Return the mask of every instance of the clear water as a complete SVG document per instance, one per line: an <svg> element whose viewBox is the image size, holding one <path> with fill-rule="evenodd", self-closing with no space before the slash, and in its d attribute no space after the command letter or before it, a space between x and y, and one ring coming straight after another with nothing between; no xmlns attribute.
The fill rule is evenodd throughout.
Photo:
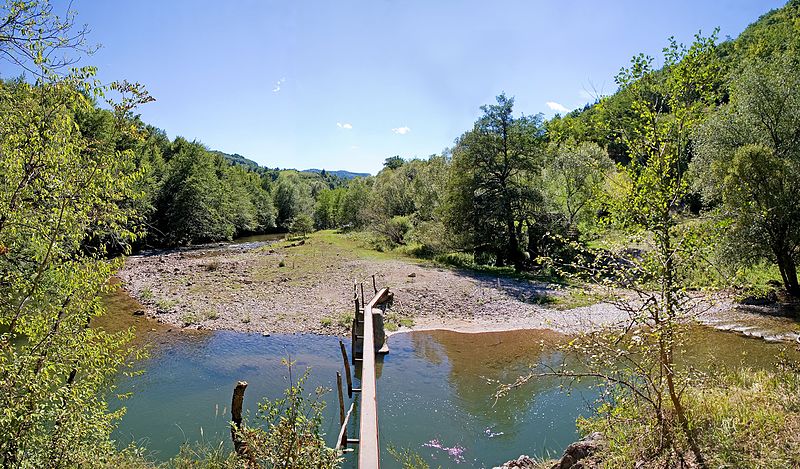
<svg viewBox="0 0 800 469"><path fill-rule="evenodd" d="M460 334L439 331L392 335L390 340L391 350L378 370L379 417L382 446L414 449L432 462L447 467L458 462L460 467L488 467L521 454L556 454L577 437L573 422L580 413L588 410L594 394L584 389L574 389L570 396L559 391L557 381L541 381L519 390L510 397L496 402L492 396L495 389L486 379L513 379L530 364L549 356L541 354L538 342L550 334L532 331L509 334ZM152 349L151 358L142 364L147 373L131 378L120 378L118 391L134 393L124 403L128 410L115 436L121 445L134 441L147 446L159 460L173 456L183 442L229 442L230 395L237 380L248 381L244 408L254 411L259 398L278 398L289 383L281 359L289 356L295 363L294 373L311 368L307 391L318 385L334 387L335 373L343 368L337 338L311 335L263 337L259 335L222 332L189 335L173 332L171 340ZM335 392L328 393L325 430L331 445L338 430L338 406ZM383 468L400 467L385 453ZM450 452L437 447L457 449ZM355 436L355 425L349 431Z"/></svg>
<svg viewBox="0 0 800 469"><path fill-rule="evenodd" d="M560 359L552 344L564 338L548 331L520 331L468 334L445 331L431 331L392 335L389 342L391 350L378 369L379 425L384 469L401 467L384 449L391 445L416 451L435 467L483 468L493 466L523 454L534 456L559 455L564 447L576 439L575 418L590 411L597 392L582 384L565 393L555 379L536 380L497 402L493 397L496 386L487 383L487 379L510 381L536 364ZM231 393L238 380L248 381L244 407L253 413L260 398L279 398L289 382L281 359L289 357L295 361L295 374L311 368L307 391L317 386L335 387L335 372L343 369L337 337L310 335L274 335L269 337L231 332L184 332L120 312L134 308L136 304L122 294L108 305L117 312L108 316L103 327L116 328L132 325L138 327L140 343L150 345L151 357L139 365L146 373L132 378L120 377L118 392L133 392L123 403L128 409L115 435L121 447L132 441L145 445L162 461L176 454L181 444L200 441L215 445L221 442L229 446L229 426ZM690 334L688 355L696 364L770 366L782 346L699 327ZM335 391L326 395L325 429L330 445L338 432L338 405ZM345 467L354 467L355 454L348 454ZM350 436L357 435L356 426L351 425Z"/></svg>

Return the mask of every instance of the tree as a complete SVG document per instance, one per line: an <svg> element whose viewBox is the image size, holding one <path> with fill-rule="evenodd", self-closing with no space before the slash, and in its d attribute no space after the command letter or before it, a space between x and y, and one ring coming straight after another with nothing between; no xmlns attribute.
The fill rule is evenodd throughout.
<svg viewBox="0 0 800 469"><path fill-rule="evenodd" d="M406 162L400 156L396 155L385 159L384 167L388 169L393 170L400 168Z"/></svg>
<svg viewBox="0 0 800 469"><path fill-rule="evenodd" d="M235 227L225 205L228 196L222 182L217 175L217 161L199 142L190 142L178 137L172 145L167 173L158 197L156 219L158 229L168 244L173 245L232 238L235 232Z"/></svg>
<svg viewBox="0 0 800 469"><path fill-rule="evenodd" d="M800 66L790 58L770 63L754 62L739 73L731 86L731 101L721 108L698 133L697 158L693 165L698 184L709 204L720 203L733 222L729 235L738 261L751 261L766 258L778 265L786 291L795 296L800 296L797 267L800 262L800 130Z"/></svg>
<svg viewBox="0 0 800 469"><path fill-rule="evenodd" d="M293 234L298 234L305 238L307 234L313 231L314 227L314 222L312 218L308 214L302 213L293 218L289 226L289 232Z"/></svg>
<svg viewBox="0 0 800 469"><path fill-rule="evenodd" d="M524 259L521 247L524 223L541 203L541 193L537 180L542 158L543 129L541 115L513 117L513 99L500 94L495 105L482 106L483 115L474 125L473 129L459 138L454 149L447 187L446 225L455 239L459 239L462 246L480 256L489 253L493 255L497 265L514 264L519 270Z"/></svg>
<svg viewBox="0 0 800 469"><path fill-rule="evenodd" d="M555 374L570 378L594 377L605 383L611 402L601 408L598 419L613 432L615 427L631 425L633 419L646 428L656 429L645 439L651 444L637 449L636 459L657 459L666 467L674 467L688 460L698 467L707 467L691 413L687 411L685 391L691 388L691 368L677 366L685 330L698 302L684 289L686 267L700 261L696 257L703 240L679 224L684 199L690 189L687 169L691 155L691 136L704 120L706 109L718 102L721 70L714 38L698 38L688 49L672 40L665 50L665 65L659 70L653 68L653 59L642 55L633 58L631 66L617 75L618 84L633 97L631 115L639 116L620 130L631 157L611 213L618 223L649 241L649 248L639 256L631 255L624 257L604 251L586 252L590 261L571 266L581 273L581 277L615 289L611 290L616 305L629 314L627 323L580 335L565 347L583 362L581 368L565 368L543 373L533 373L502 389L501 393L543 374Z"/></svg>
<svg viewBox="0 0 800 469"><path fill-rule="evenodd" d="M277 211L276 224L284 228L288 228L294 218L301 214L311 214L313 207L313 202L310 187L302 181L296 172L281 172L276 183L273 188L273 198L275 207Z"/></svg>
<svg viewBox="0 0 800 469"><path fill-rule="evenodd" d="M127 363L129 334L110 334L88 327L92 319L104 312L98 296L109 288L107 281L120 262L106 260L102 246L90 251L81 249L86 240L111 233L128 244L138 235L129 229L130 208L121 202L132 197L139 173L132 170L132 151L120 151L113 144L125 135L132 139L138 138L136 126L131 126L133 107L151 99L138 84L116 83L103 90L94 86L94 69L88 67L66 73L60 68L70 62L58 54L82 49L83 33L72 30L72 13L61 19L54 17L48 1L4 3L0 17L0 51L3 57L32 71L36 82L0 82L0 301L0 463L4 467L59 467L93 465L115 451L109 434L124 410L108 411L106 394L118 370ZM111 102L110 134L93 140L81 131L76 115L93 111L92 98L122 92L120 103Z"/></svg>
<svg viewBox="0 0 800 469"><path fill-rule="evenodd" d="M361 177L351 180L341 198L339 209L338 218L341 226L356 229L366 226L369 222L369 218L368 214L370 198L370 188L366 179Z"/></svg>
<svg viewBox="0 0 800 469"><path fill-rule="evenodd" d="M552 150L552 155L545 169L544 177L553 201L561 212L566 216L568 227L574 227L591 205L599 199L607 175L614 167L606 152L595 143L585 142L578 144L570 142L559 145Z"/></svg>
<svg viewBox="0 0 800 469"><path fill-rule="evenodd" d="M675 364L675 354L680 348L685 320L691 312L691 298L687 296L681 281L682 263L695 262L696 244L690 234L679 226L678 217L689 188L686 172L691 156L691 134L702 122L705 110L718 101L721 69L716 51L715 36L704 38L699 36L688 49L671 39L666 51L662 70L653 70L651 57L635 56L630 67L617 76L618 83L633 96L632 111L637 118L629 122L622 136L629 150L631 163L626 169L627 184L615 210L618 219L627 226L645 231L652 239L652 249L641 261L631 260L627 269L601 258L599 265L612 266L603 278L624 278L626 286L634 288L641 300L629 306L631 321L628 328L597 349L602 351L594 367L605 367L614 351L634 365L623 382L635 393L634 398L649 403L662 440L661 449L679 450L678 430L684 435L697 465L706 466L682 398L683 379ZM678 427L672 428L671 416L665 408L668 402ZM626 333L632 329L638 329L634 337Z"/></svg>

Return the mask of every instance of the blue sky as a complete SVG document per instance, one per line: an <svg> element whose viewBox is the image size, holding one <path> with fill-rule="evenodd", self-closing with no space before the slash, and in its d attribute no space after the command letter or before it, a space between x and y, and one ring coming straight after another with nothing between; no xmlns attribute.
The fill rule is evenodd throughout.
<svg viewBox="0 0 800 469"><path fill-rule="evenodd" d="M143 83L157 100L139 109L144 120L174 135L199 140L212 149L241 154L270 167L321 168L377 172L387 156L424 157L446 148L480 116L480 107L502 92L515 97L517 113L553 115L557 109L573 109L591 101L594 94L614 92L613 76L638 52L657 56L671 35L687 43L697 31L710 32L719 25L721 38L737 35L760 15L785 3L771 0L689 1L406 1L402 0L330 1L75 0L79 23L90 24L92 41L102 44L101 50L84 62L98 66L103 81L122 78Z"/></svg>

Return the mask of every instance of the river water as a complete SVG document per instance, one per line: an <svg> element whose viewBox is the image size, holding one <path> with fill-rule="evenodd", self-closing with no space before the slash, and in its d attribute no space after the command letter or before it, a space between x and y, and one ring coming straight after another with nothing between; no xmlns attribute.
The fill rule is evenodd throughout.
<svg viewBox="0 0 800 469"><path fill-rule="evenodd" d="M574 422L579 415L590 413L598 392L586 383L575 385L567 393L556 379L544 379L529 383L502 400L492 398L496 387L486 380L510 381L536 364L561 361L554 345L565 338L549 331L520 331L468 334L445 331L418 331L390 336L390 351L378 368L379 425L384 469L401 467L385 450L389 445L414 450L435 466L478 468L493 466L523 454L534 456L556 456L578 436ZM175 455L181 444L200 441L216 445L221 441L228 445L231 392L239 379L249 382L244 407L254 413L261 398L276 399L288 385L287 369L281 364L284 357L294 361L293 376L310 369L306 388L310 393L316 386L335 387L335 373L343 368L337 337L313 335L270 335L200 331L186 332L131 315L137 304L121 292L109 298L110 313L101 326L111 329L136 326L138 343L148 345L151 357L138 365L145 372L139 376L118 378L118 391L133 393L122 403L128 410L114 436L122 447L133 441L146 446L159 461ZM771 366L782 346L698 326L691 332L689 355L695 363L745 364L757 367ZM331 445L338 430L338 405L335 391L327 394L324 430ZM348 454L345 467L354 467L355 454ZM349 435L358 435L352 424Z"/></svg>

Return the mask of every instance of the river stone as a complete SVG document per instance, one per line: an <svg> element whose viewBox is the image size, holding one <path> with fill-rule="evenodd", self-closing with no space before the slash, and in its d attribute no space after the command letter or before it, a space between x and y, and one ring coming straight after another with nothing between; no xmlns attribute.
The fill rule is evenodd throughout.
<svg viewBox="0 0 800 469"><path fill-rule="evenodd" d="M551 467L551 469L590 469L596 466L595 461L586 460L605 446L606 442L602 434L598 432L594 432L581 440L570 445L566 449L560 461Z"/></svg>
<svg viewBox="0 0 800 469"><path fill-rule="evenodd" d="M504 465L494 467L493 469L537 469L537 463L527 455L523 455L518 458L514 460L511 460L503 464Z"/></svg>

